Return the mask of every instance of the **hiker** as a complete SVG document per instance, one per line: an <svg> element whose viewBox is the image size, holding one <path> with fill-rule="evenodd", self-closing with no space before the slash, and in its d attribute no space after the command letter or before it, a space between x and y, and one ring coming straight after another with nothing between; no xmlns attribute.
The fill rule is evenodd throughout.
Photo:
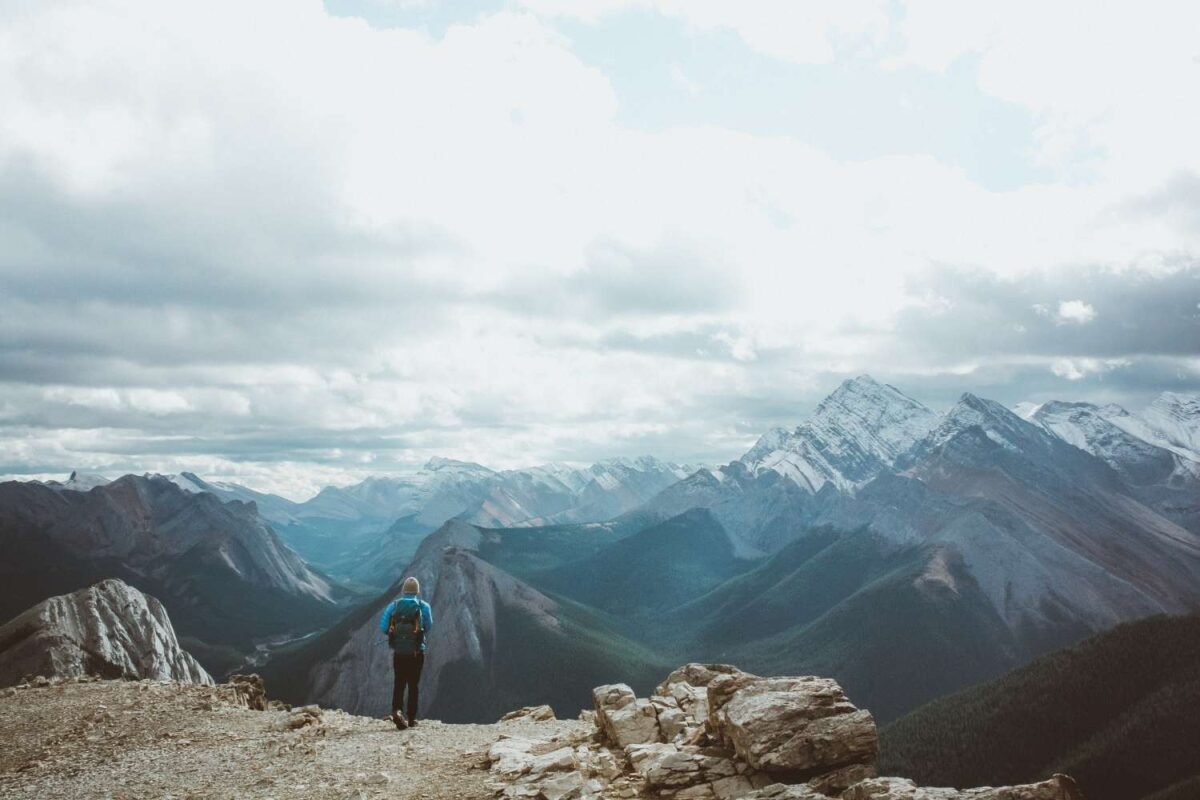
<svg viewBox="0 0 1200 800"><path fill-rule="evenodd" d="M427 634L431 631L433 623L430 605L419 598L420 586L418 578L410 576L405 579L402 585L402 595L387 606L380 620L381 631L387 635L389 644L393 652L394 681L391 719L399 730L417 726L418 698L418 688L424 661ZM401 711L406 687L407 691L407 719Z"/></svg>

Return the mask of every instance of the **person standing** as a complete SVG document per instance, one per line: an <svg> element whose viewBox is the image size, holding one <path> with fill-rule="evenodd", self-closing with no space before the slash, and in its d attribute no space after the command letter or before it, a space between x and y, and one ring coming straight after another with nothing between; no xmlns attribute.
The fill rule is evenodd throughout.
<svg viewBox="0 0 1200 800"><path fill-rule="evenodd" d="M399 731L418 724L419 683L423 666L428 635L434 626L430 604L419 598L420 584L416 577L410 576L403 581L401 596L388 605L380 620L381 632L386 633L393 656L394 679L391 718ZM407 719L402 712L405 690L407 690Z"/></svg>

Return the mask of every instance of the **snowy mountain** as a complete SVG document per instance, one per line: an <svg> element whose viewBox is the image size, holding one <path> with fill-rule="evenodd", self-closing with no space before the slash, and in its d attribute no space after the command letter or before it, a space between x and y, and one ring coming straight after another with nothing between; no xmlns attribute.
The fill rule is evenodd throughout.
<svg viewBox="0 0 1200 800"><path fill-rule="evenodd" d="M892 387L864 375L845 382L822 402L810 418L792 431L776 428L764 435L741 459L753 474L771 469L789 478L812 493L817 493L826 482L843 491L852 491L890 466L938 423L938 414Z"/></svg>
<svg viewBox="0 0 1200 800"><path fill-rule="evenodd" d="M1030 419L1065 441L1102 459L1135 486L1170 482L1173 478L1186 479L1200 477L1200 462L1181 453L1182 447L1169 448L1166 437L1157 433L1121 407L1113 405L1100 407L1087 403L1068 403L1055 401L1042 405Z"/></svg>
<svg viewBox="0 0 1200 800"><path fill-rule="evenodd" d="M112 481L103 475L72 471L66 481L61 482L52 480L44 482L45 485L58 490L76 491L85 492L99 486L104 486Z"/></svg>
<svg viewBox="0 0 1200 800"><path fill-rule="evenodd" d="M111 678L167 680L186 683L213 684L213 679L195 659L180 646L166 610L159 601L114 578L64 596L49 597L0 627L0 687L15 684L28 674L63 678L81 676Z"/></svg>

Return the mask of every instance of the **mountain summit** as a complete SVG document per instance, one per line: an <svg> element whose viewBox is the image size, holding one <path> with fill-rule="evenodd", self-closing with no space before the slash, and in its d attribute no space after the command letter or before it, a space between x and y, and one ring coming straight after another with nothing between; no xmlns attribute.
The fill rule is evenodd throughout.
<svg viewBox="0 0 1200 800"><path fill-rule="evenodd" d="M740 460L755 474L770 470L780 473L814 494L827 482L844 491L851 491L879 474L929 432L939 421L936 413L889 385L880 383L866 374L846 381L819 404L811 418L792 431L779 428L769 431Z"/></svg>

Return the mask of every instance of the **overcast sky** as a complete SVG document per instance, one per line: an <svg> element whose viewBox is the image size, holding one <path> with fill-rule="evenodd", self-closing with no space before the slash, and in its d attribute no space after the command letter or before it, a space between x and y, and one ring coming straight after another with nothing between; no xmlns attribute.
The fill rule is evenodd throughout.
<svg viewBox="0 0 1200 800"><path fill-rule="evenodd" d="M0 12L0 475L189 470L303 498L320 486L406 468L439 454L503 467L649 453L682 461L727 462L772 424L796 425L841 379L866 371L941 409L966 389L1010 404L1054 398L1120 402L1136 410L1163 390L1200 391L1200 11L1194 3L1005 2L685 0L209 0L203 3L160 0L3 0Z"/></svg>

